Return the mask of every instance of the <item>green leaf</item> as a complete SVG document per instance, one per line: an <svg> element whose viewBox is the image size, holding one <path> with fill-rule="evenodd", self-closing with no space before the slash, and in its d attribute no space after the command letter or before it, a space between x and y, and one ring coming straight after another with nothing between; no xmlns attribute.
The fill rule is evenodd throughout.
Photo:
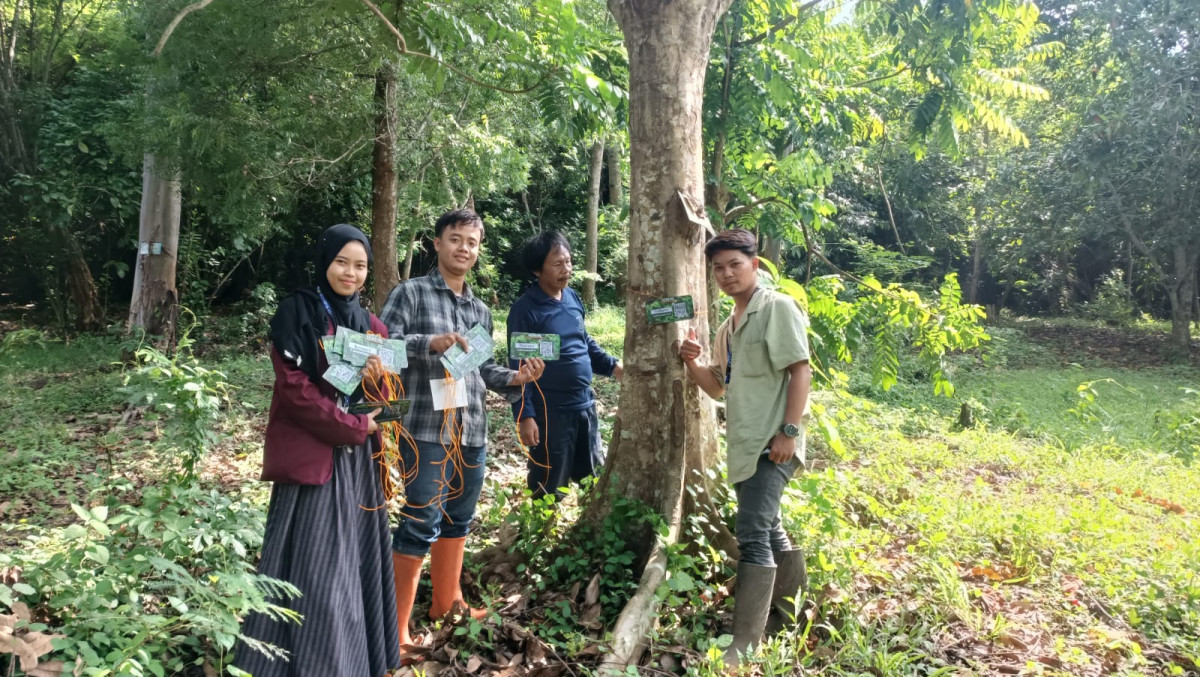
<svg viewBox="0 0 1200 677"><path fill-rule="evenodd" d="M98 543L94 543L89 550L89 554L90 558L102 566L108 564L110 555L107 547Z"/></svg>
<svg viewBox="0 0 1200 677"><path fill-rule="evenodd" d="M85 508L77 504L71 503L70 506L73 512L82 520L86 523L91 520L91 513Z"/></svg>

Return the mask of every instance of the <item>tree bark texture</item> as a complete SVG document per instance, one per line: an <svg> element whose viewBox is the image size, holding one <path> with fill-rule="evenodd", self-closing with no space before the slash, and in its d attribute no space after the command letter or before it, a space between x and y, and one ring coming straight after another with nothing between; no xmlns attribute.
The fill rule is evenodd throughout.
<svg viewBox="0 0 1200 677"><path fill-rule="evenodd" d="M1197 253L1183 244L1177 244L1174 249L1174 279L1168 283L1172 320L1171 345L1173 349L1183 355L1190 355L1191 343L1190 326L1192 321L1193 299L1196 295Z"/></svg>
<svg viewBox="0 0 1200 677"><path fill-rule="evenodd" d="M615 142L609 144L605 149L608 172L608 201L610 205L619 207L622 200L623 190L623 176L621 168L620 146Z"/></svg>
<svg viewBox="0 0 1200 677"><path fill-rule="evenodd" d="M83 331L94 331L100 329L102 324L102 314L97 287L82 248L72 232L66 227L54 228L54 233L59 244L59 250L67 286L67 290L76 311L76 327Z"/></svg>
<svg viewBox="0 0 1200 677"><path fill-rule="evenodd" d="M137 262L135 266L133 292L128 323L129 330L140 328L150 335L163 336L165 345L173 345L178 298L176 283L176 272L181 210L180 182L177 176L163 176L163 163L148 153L144 156L143 189L140 212Z"/></svg>
<svg viewBox="0 0 1200 677"><path fill-rule="evenodd" d="M707 313L699 313L693 321L659 325L648 324L644 305L654 297L693 295L696 309L707 308L706 267L701 250L706 233L702 155L702 98L710 44L717 19L727 10L731 0L609 0L609 6L623 32L629 58L630 88L630 241L624 358L625 372L610 448L609 461L599 489L611 487L657 511L669 525L667 536L660 538L648 528L629 534L639 542L646 565L637 592L615 623L611 651L602 661L602 671L618 670L636 660L656 616L655 588L665 577L665 546L677 539L681 522L685 481L691 481L690 468L703 469L716 455L715 422L711 403L701 401L697 386L690 382L676 349L690 326L702 337L709 334ZM588 520L605 514L604 492L589 507Z"/></svg>
<svg viewBox="0 0 1200 677"><path fill-rule="evenodd" d="M780 265L782 253L783 238L779 236L764 235L762 245L762 255L778 268Z"/></svg>
<svg viewBox="0 0 1200 677"><path fill-rule="evenodd" d="M374 95L375 113L375 135L373 147L372 180L372 215L371 240L374 283L373 306L377 313L381 309L389 293L400 281L397 257L396 228L397 202L397 179L395 153L398 118L396 99L397 80L393 65L385 62L376 73Z"/></svg>
<svg viewBox="0 0 1200 677"><path fill-rule="evenodd" d="M586 307L593 308L596 303L596 282L595 277L598 272L598 218L601 189L601 181L605 147L603 141L596 141L591 148L589 191L587 207L586 248L586 271L590 276L584 281L583 292L583 301Z"/></svg>
<svg viewBox="0 0 1200 677"><path fill-rule="evenodd" d="M967 303L972 304L977 304L980 278L982 274L983 268L984 242L985 233L982 229L977 233L973 248L972 269L967 294Z"/></svg>

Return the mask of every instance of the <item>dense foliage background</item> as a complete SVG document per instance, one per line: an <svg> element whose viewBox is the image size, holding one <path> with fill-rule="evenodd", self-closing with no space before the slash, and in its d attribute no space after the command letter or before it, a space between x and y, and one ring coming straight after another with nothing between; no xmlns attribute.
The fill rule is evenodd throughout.
<svg viewBox="0 0 1200 677"><path fill-rule="evenodd" d="M152 153L179 173L183 203L177 279L182 304L200 314L246 299L263 282L282 290L307 281L307 248L315 232L336 221L370 228L376 74L395 72L398 267L402 275L429 268L428 236L436 214L471 199L488 220L488 244L477 283L507 302L523 280L514 252L524 238L546 227L565 231L583 261L591 169L597 163L599 288L601 299L620 300L623 264L624 55L616 25L601 3L413 3L383 7L410 50L399 54L394 35L364 6L351 2L216 3L184 18L156 58L152 51L181 5L110 0L5 0L0 18L6 49L0 60L0 238L0 284L8 303L35 303L64 327L81 318L80 306L97 304L108 321L121 321L132 288L143 154ZM714 222L758 229L769 256L797 278L831 272L824 259L863 276L927 287L956 271L968 301L1021 314L1078 314L1124 325L1141 317L1191 319L1197 287L1197 93L1196 12L1188 4L1139 0L1058 3L868 2L837 4L739 0L719 24L706 85L706 200Z"/></svg>

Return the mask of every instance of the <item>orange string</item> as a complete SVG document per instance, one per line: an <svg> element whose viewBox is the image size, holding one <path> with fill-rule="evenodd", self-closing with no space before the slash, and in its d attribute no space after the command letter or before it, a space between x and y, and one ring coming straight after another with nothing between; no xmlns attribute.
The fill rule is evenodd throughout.
<svg viewBox="0 0 1200 677"><path fill-rule="evenodd" d="M384 505L371 508L360 506L363 510L377 510L382 508L399 494L400 489L415 477L419 466L419 450L415 441L404 427L401 420L379 422L379 431L382 443L378 451L372 457L379 465L380 481L385 501ZM368 375L363 383L364 395L371 401L387 402L393 399L390 394L395 393L400 397L394 399L404 399L404 389L402 381L397 374L385 370L379 379L373 374ZM402 442L408 444L414 455L414 465L409 467L400 451ZM406 517L419 521L420 519L404 511L405 507L421 508L426 506L415 506L406 501L400 512ZM399 482L393 480L393 471Z"/></svg>
<svg viewBox="0 0 1200 677"><path fill-rule="evenodd" d="M548 427L549 421L547 400L536 378L532 382L542 399L544 416L544 427L542 443L545 451L546 463L542 463L533 457L532 452L522 441L520 435L520 421L524 412L526 384L522 384L521 399L521 404L518 411L516 424L517 434L517 444L531 463L544 469L544 479L541 485L544 492L545 483L549 481L549 474L551 467L549 463L549 446L548 442L549 432ZM518 368L523 364L524 360L518 361Z"/></svg>

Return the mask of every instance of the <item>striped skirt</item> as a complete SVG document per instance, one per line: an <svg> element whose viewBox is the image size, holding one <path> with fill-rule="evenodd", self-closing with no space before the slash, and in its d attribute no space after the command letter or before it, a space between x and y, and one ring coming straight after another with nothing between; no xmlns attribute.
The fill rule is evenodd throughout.
<svg viewBox="0 0 1200 677"><path fill-rule="evenodd" d="M321 487L275 483L271 495L259 573L291 583L301 591L302 597L274 601L303 615L303 623L276 621L262 614L251 614L244 621L242 634L287 650L289 659L272 659L240 642L234 665L256 677L380 677L400 665L396 608L387 509L364 511L384 504L377 466L367 445L335 448L332 479Z"/></svg>

